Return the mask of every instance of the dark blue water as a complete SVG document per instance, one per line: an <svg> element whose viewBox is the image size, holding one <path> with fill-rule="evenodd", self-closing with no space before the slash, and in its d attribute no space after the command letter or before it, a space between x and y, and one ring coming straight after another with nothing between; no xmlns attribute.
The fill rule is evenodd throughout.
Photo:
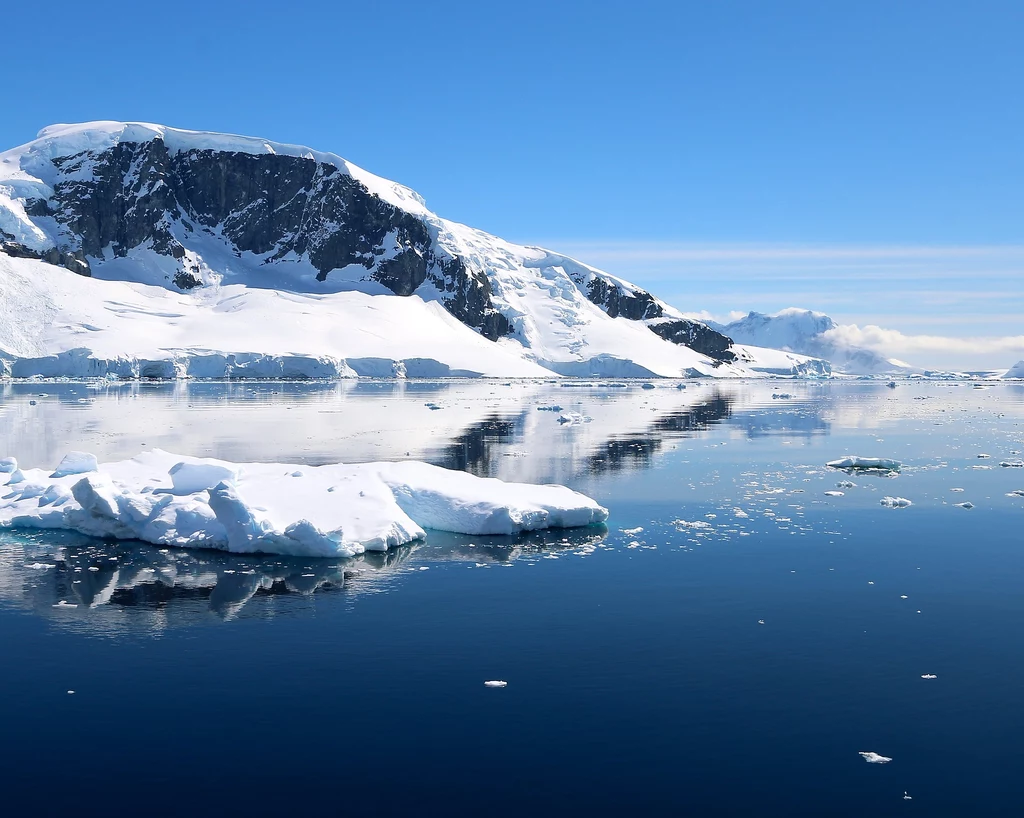
<svg viewBox="0 0 1024 818"><path fill-rule="evenodd" d="M772 385L567 389L438 384L417 389L386 384L359 391L304 386L84 389L83 385L8 386L0 406L4 448L32 467L73 446L116 458L175 437L178 451L321 462L379 450L383 456L419 456L483 474L562 480L599 498L612 512L607 529L546 533L516 540L433 534L423 546L351 561L237 557L43 535L4 535L0 549L0 711L4 813L14 815L351 814L537 815L1011 815L1019 812L1024 669L1024 496L1024 469L999 466L1024 451L1024 389L945 385L783 384L791 399L771 399ZM849 475L822 467L825 461L848 453L899 458L907 465L897 478ZM536 406L556 403L591 414L592 422L566 430ZM882 508L885 495L910 498L910 509ZM888 764L866 764L861 750L893 758ZM401 431L381 431L380 417L390 412ZM503 690L484 687L488 679L508 680ZM48 438L29 438L34 423Z"/></svg>

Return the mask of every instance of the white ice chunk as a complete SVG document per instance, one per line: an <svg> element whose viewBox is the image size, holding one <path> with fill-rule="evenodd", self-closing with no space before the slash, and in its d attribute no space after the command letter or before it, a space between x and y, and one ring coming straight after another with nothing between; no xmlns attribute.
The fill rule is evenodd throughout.
<svg viewBox="0 0 1024 818"><path fill-rule="evenodd" d="M82 452L72 451L66 455L56 469L51 475L52 478L58 478L67 476L87 473L96 471L98 467L97 460L94 454Z"/></svg>
<svg viewBox="0 0 1024 818"><path fill-rule="evenodd" d="M836 497L840 497L844 496L844 492L836 490L831 490L829 491L825 491L824 494L825 496Z"/></svg>
<svg viewBox="0 0 1024 818"><path fill-rule="evenodd" d="M175 494L190 494L216 487L220 483L226 481L233 482L237 476L237 471L233 468L208 460L197 462L180 462L171 467L168 472L171 478Z"/></svg>
<svg viewBox="0 0 1024 818"><path fill-rule="evenodd" d="M1024 468L1024 460L1018 460L1012 460L1000 461L1000 467Z"/></svg>
<svg viewBox="0 0 1024 818"><path fill-rule="evenodd" d="M6 457L1 459L0 460L0 474L11 474L18 470L17 460L12 457Z"/></svg>
<svg viewBox="0 0 1024 818"><path fill-rule="evenodd" d="M938 678L936 674L924 674L920 677L927 680L934 679Z"/></svg>
<svg viewBox="0 0 1024 818"><path fill-rule="evenodd" d="M61 528L92 536L136 539L162 546L200 546L244 553L257 552L313 556L352 556L368 550L384 550L425 537L424 528L470 534L511 534L545 528L585 526L606 521L607 511L590 498L562 486L507 483L413 461L397 463L336 464L298 469L294 464L235 464L216 460L184 457L156 450L122 462L100 464L94 472L54 478L42 470L27 470L18 481L10 480L0 501L0 528ZM290 476L301 471L301 480Z"/></svg>
<svg viewBox="0 0 1024 818"><path fill-rule="evenodd" d="M886 496L880 501L880 505L887 508L906 508L912 505L912 502L906 498Z"/></svg>
<svg viewBox="0 0 1024 818"><path fill-rule="evenodd" d="M875 470L897 472L903 467L900 461L884 458L855 456L850 455L826 463L827 467L839 469L862 470Z"/></svg>
<svg viewBox="0 0 1024 818"><path fill-rule="evenodd" d="M892 758L883 756L877 753L869 751L867 752L858 752L868 763L876 763L883 764L892 761Z"/></svg>
<svg viewBox="0 0 1024 818"><path fill-rule="evenodd" d="M503 688L507 686L507 681L501 680L489 680L484 682L485 686L493 688Z"/></svg>
<svg viewBox="0 0 1024 818"><path fill-rule="evenodd" d="M969 510L974 508L974 504L968 501L964 502L955 504L955 506L964 509Z"/></svg>

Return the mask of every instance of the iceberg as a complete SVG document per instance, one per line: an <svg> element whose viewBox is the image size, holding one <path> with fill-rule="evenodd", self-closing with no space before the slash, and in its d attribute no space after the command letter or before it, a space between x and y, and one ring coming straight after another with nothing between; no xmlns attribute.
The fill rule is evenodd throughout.
<svg viewBox="0 0 1024 818"><path fill-rule="evenodd" d="M839 459L827 462L826 467L844 470L899 472L902 467L901 462L892 459L882 458L853 456L849 455Z"/></svg>
<svg viewBox="0 0 1024 818"><path fill-rule="evenodd" d="M909 507L913 504L909 499L898 497L887 496L880 500L880 505L887 508L905 508Z"/></svg>
<svg viewBox="0 0 1024 818"><path fill-rule="evenodd" d="M875 763L884 764L892 761L892 758L883 756L873 751L869 751L865 752L858 752L868 763Z"/></svg>
<svg viewBox="0 0 1024 818"><path fill-rule="evenodd" d="M234 463L152 450L125 461L99 464L91 454L71 453L56 471L29 469L0 473L0 529L65 529L89 536L138 540L161 546L214 548L237 553L271 553L300 556L347 557L370 551L381 551L425 538L425 529L477 535L508 535L548 528L581 527L604 522L609 513L594 500L561 485L531 485L484 478L415 461L305 466L276 463Z"/></svg>

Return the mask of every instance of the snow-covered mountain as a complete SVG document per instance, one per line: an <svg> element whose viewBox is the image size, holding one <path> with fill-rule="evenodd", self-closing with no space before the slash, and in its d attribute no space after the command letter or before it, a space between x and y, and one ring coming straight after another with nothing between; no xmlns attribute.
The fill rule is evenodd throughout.
<svg viewBox="0 0 1024 818"><path fill-rule="evenodd" d="M861 375L910 373L921 371L902 361L886 358L874 351L846 343L837 331L838 327L832 319L823 313L794 308L789 308L773 314L751 312L741 319L725 324L708 321L709 326L732 339L737 344L747 344L789 351L829 361L835 370L849 374Z"/></svg>
<svg viewBox="0 0 1024 818"><path fill-rule="evenodd" d="M33 142L0 154L0 369L18 375L211 376L466 375L741 376L758 372L825 373L828 366L793 352L734 347L729 337L685 315L637 286L568 257L539 248L516 245L433 214L418 194L327 153L253 138L181 130L143 123L94 122L45 128Z"/></svg>

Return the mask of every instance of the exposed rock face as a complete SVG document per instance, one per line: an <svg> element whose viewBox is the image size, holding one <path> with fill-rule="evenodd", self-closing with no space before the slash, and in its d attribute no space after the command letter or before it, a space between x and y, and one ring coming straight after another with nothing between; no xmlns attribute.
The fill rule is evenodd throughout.
<svg viewBox="0 0 1024 818"><path fill-rule="evenodd" d="M686 319L664 318L658 320L648 321L648 327L659 336L674 343L687 346L718 361L732 362L737 360L737 355L731 349L733 343L732 339L702 323Z"/></svg>
<svg viewBox="0 0 1024 818"><path fill-rule="evenodd" d="M664 309L650 293L640 290L627 290L609 279L595 276L589 282L587 295L591 302L600 306L612 317L623 317L633 320L641 320L661 317Z"/></svg>
<svg viewBox="0 0 1024 818"><path fill-rule="evenodd" d="M441 294L446 307L462 321L493 340L509 332L509 322L493 306L488 278L437 246L426 223L369 192L364 185L335 166L306 157L207 150L169 151L160 137L138 142L123 141L102 152L85 152L52 160L59 173L51 200L32 202L32 214L54 217L68 238L68 245L39 254L4 236L4 250L11 255L30 255L89 276L88 258L121 257L143 245L178 262L178 271L168 277L178 289L187 290L204 284L199 264L190 255L192 237L203 234L220 236L235 251L263 256L266 265L286 258L307 257L321 282L332 272L355 264L367 270L363 278L380 283L399 296L408 296L429 279Z"/></svg>

